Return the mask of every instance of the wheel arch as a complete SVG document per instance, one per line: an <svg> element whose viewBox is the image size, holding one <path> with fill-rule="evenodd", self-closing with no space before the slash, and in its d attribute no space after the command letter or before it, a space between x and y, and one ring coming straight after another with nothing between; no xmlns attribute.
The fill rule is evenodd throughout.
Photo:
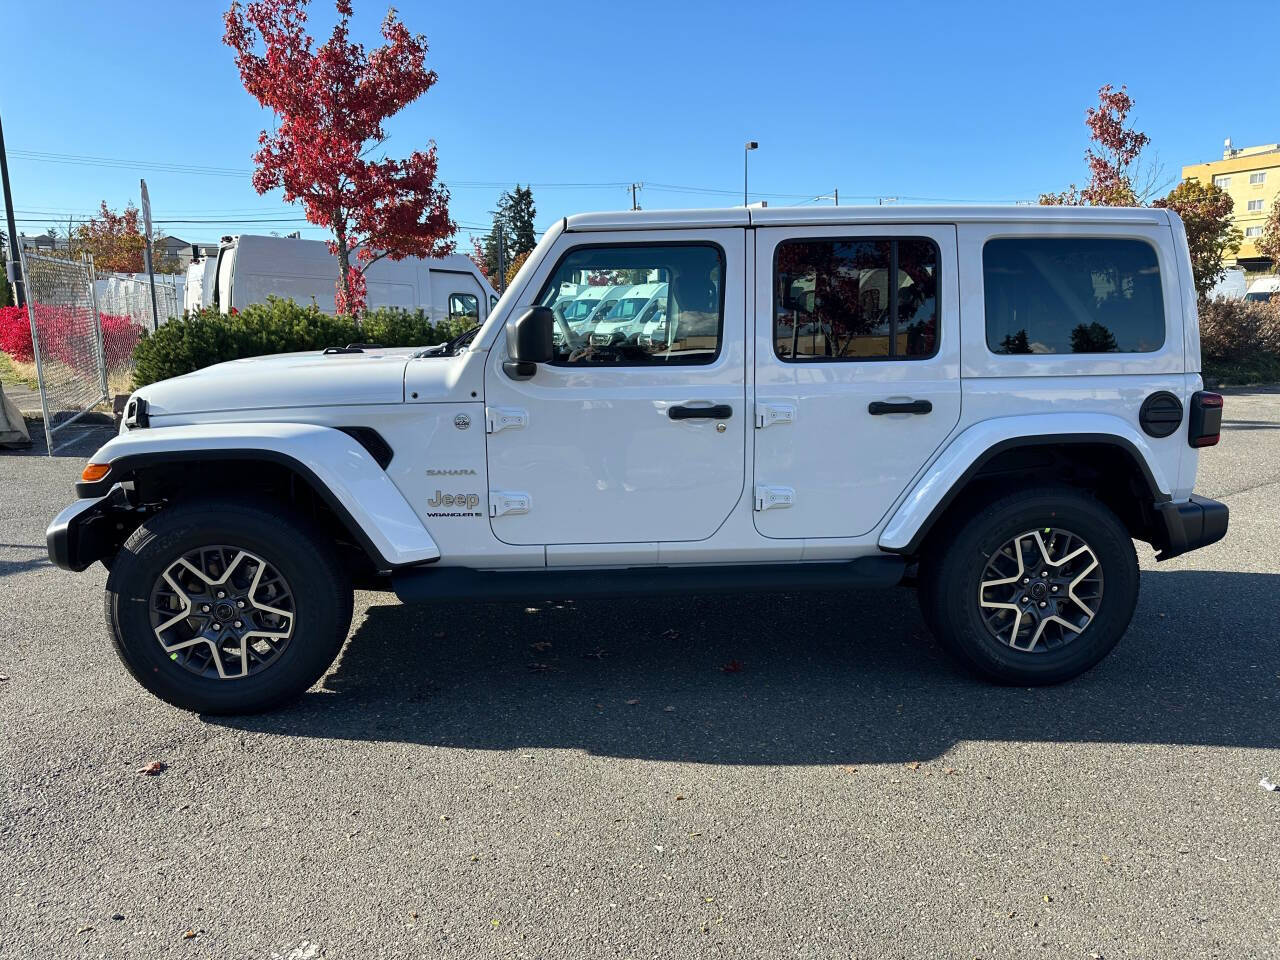
<svg viewBox="0 0 1280 960"><path fill-rule="evenodd" d="M339 429L306 425L261 425L238 431L225 429L246 426L223 424L138 430L114 438L90 460L110 467L100 480L76 484L84 508L62 522L67 543L76 544L75 528L105 511L120 510L120 491L131 510L163 509L165 504L207 494L283 495L297 507L308 507L335 524L332 532L350 539L377 573L440 559L439 549L391 479L360 440ZM70 556L72 548L65 548L67 566L82 569L98 557ZM50 553L53 557L55 529L49 528Z"/></svg>
<svg viewBox="0 0 1280 960"><path fill-rule="evenodd" d="M1171 500L1145 446L1120 432L1104 431L1018 433L972 446L966 451L951 451L960 444L954 442L925 474L894 513L878 541L882 550L912 556L920 554L933 534L945 525L944 520L960 513L975 502L1006 489L1010 483L1063 483L1093 492L1122 519L1133 537L1159 545L1162 528L1157 505Z"/></svg>

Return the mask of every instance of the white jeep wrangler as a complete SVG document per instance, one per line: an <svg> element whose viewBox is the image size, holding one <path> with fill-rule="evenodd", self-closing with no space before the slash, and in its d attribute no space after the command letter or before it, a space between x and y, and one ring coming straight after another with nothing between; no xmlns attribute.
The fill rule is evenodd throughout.
<svg viewBox="0 0 1280 960"><path fill-rule="evenodd" d="M993 680L1032 685L1067 680L1096 664L1118 642L1134 611L1140 577L1133 539L1150 542L1164 559L1222 538L1228 508L1192 494L1199 449L1218 441L1222 398L1202 390L1195 292L1182 222L1159 208L840 208L601 213L568 217L547 233L483 327L443 348L392 350L357 346L225 363L136 391L119 432L85 467L79 497L47 531L52 561L74 571L101 560L109 569L105 614L124 665L153 693L183 708L211 712L261 711L305 691L333 661L349 630L353 586L391 589L405 602L434 598L569 598L633 592L784 591L917 584L929 628L964 664ZM665 335L599 341L554 308L591 284L660 284Z"/></svg>

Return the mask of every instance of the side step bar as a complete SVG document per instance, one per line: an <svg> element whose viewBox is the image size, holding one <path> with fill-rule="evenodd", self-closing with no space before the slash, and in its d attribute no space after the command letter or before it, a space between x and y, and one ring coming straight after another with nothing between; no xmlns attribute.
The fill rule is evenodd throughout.
<svg viewBox="0 0 1280 960"><path fill-rule="evenodd" d="M899 555L875 555L849 561L746 565L608 568L598 570L553 568L516 571L483 571L470 568L433 565L401 569L392 573L392 589L403 603L461 599L524 600L566 599L653 595L782 592L894 586L901 582L907 561Z"/></svg>

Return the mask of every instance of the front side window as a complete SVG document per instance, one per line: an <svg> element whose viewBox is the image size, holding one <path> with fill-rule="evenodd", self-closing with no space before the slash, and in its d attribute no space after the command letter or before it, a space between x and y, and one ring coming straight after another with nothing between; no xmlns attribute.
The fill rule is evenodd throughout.
<svg viewBox="0 0 1280 960"><path fill-rule="evenodd" d="M553 363L643 365L698 364L711 363L719 354L723 325L724 256L720 248L710 243L581 246L566 253L544 286L537 302L553 311Z"/></svg>
<svg viewBox="0 0 1280 960"><path fill-rule="evenodd" d="M460 293L454 293L449 296L449 318L469 318L478 322L479 316L479 306L478 299L474 294Z"/></svg>
<svg viewBox="0 0 1280 960"><path fill-rule="evenodd" d="M1165 341L1165 320L1159 267L1154 247L1140 240L1100 238L1006 238L989 240L983 248L986 336L988 347L996 354L1039 354L1145 352L1157 351Z"/></svg>
<svg viewBox="0 0 1280 960"><path fill-rule="evenodd" d="M785 361L920 359L936 354L938 327L938 248L930 239L918 237L885 238L806 239L780 242L775 255L773 339L776 356Z"/></svg>

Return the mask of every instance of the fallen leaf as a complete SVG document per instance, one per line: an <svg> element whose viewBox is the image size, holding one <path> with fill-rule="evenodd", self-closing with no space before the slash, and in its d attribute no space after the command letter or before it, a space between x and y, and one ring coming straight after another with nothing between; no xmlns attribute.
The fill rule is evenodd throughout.
<svg viewBox="0 0 1280 960"><path fill-rule="evenodd" d="M1053 902L1053 898L1047 894L1042 897L1044 903L1049 903Z"/></svg>
<svg viewBox="0 0 1280 960"><path fill-rule="evenodd" d="M916 761L904 765L909 769L914 770L918 770L921 766L920 762Z"/></svg>
<svg viewBox="0 0 1280 960"><path fill-rule="evenodd" d="M77 934L81 934L92 931L95 929L93 926L85 926L77 929Z"/></svg>
<svg viewBox="0 0 1280 960"><path fill-rule="evenodd" d="M148 776L156 776L168 769L167 764L162 761L157 760L149 763L143 767L138 769L137 773Z"/></svg>
<svg viewBox="0 0 1280 960"><path fill-rule="evenodd" d="M552 649L552 644L548 641L539 641L529 645L530 649L540 653Z"/></svg>
<svg viewBox="0 0 1280 960"><path fill-rule="evenodd" d="M742 672L745 666L739 661L735 659L730 661L721 667L722 672L729 674L734 674Z"/></svg>
<svg viewBox="0 0 1280 960"><path fill-rule="evenodd" d="M856 766L845 765L840 768L847 774L851 774L856 773L858 769Z"/></svg>
<svg viewBox="0 0 1280 960"><path fill-rule="evenodd" d="M947 775L953 775L957 773L956 768L952 767L946 767L943 772Z"/></svg>
<svg viewBox="0 0 1280 960"><path fill-rule="evenodd" d="M677 794L674 799L678 801L681 801L685 799L684 795Z"/></svg>
<svg viewBox="0 0 1280 960"><path fill-rule="evenodd" d="M183 933L182 938L185 939L194 939L197 935L196 930L189 929Z"/></svg>

